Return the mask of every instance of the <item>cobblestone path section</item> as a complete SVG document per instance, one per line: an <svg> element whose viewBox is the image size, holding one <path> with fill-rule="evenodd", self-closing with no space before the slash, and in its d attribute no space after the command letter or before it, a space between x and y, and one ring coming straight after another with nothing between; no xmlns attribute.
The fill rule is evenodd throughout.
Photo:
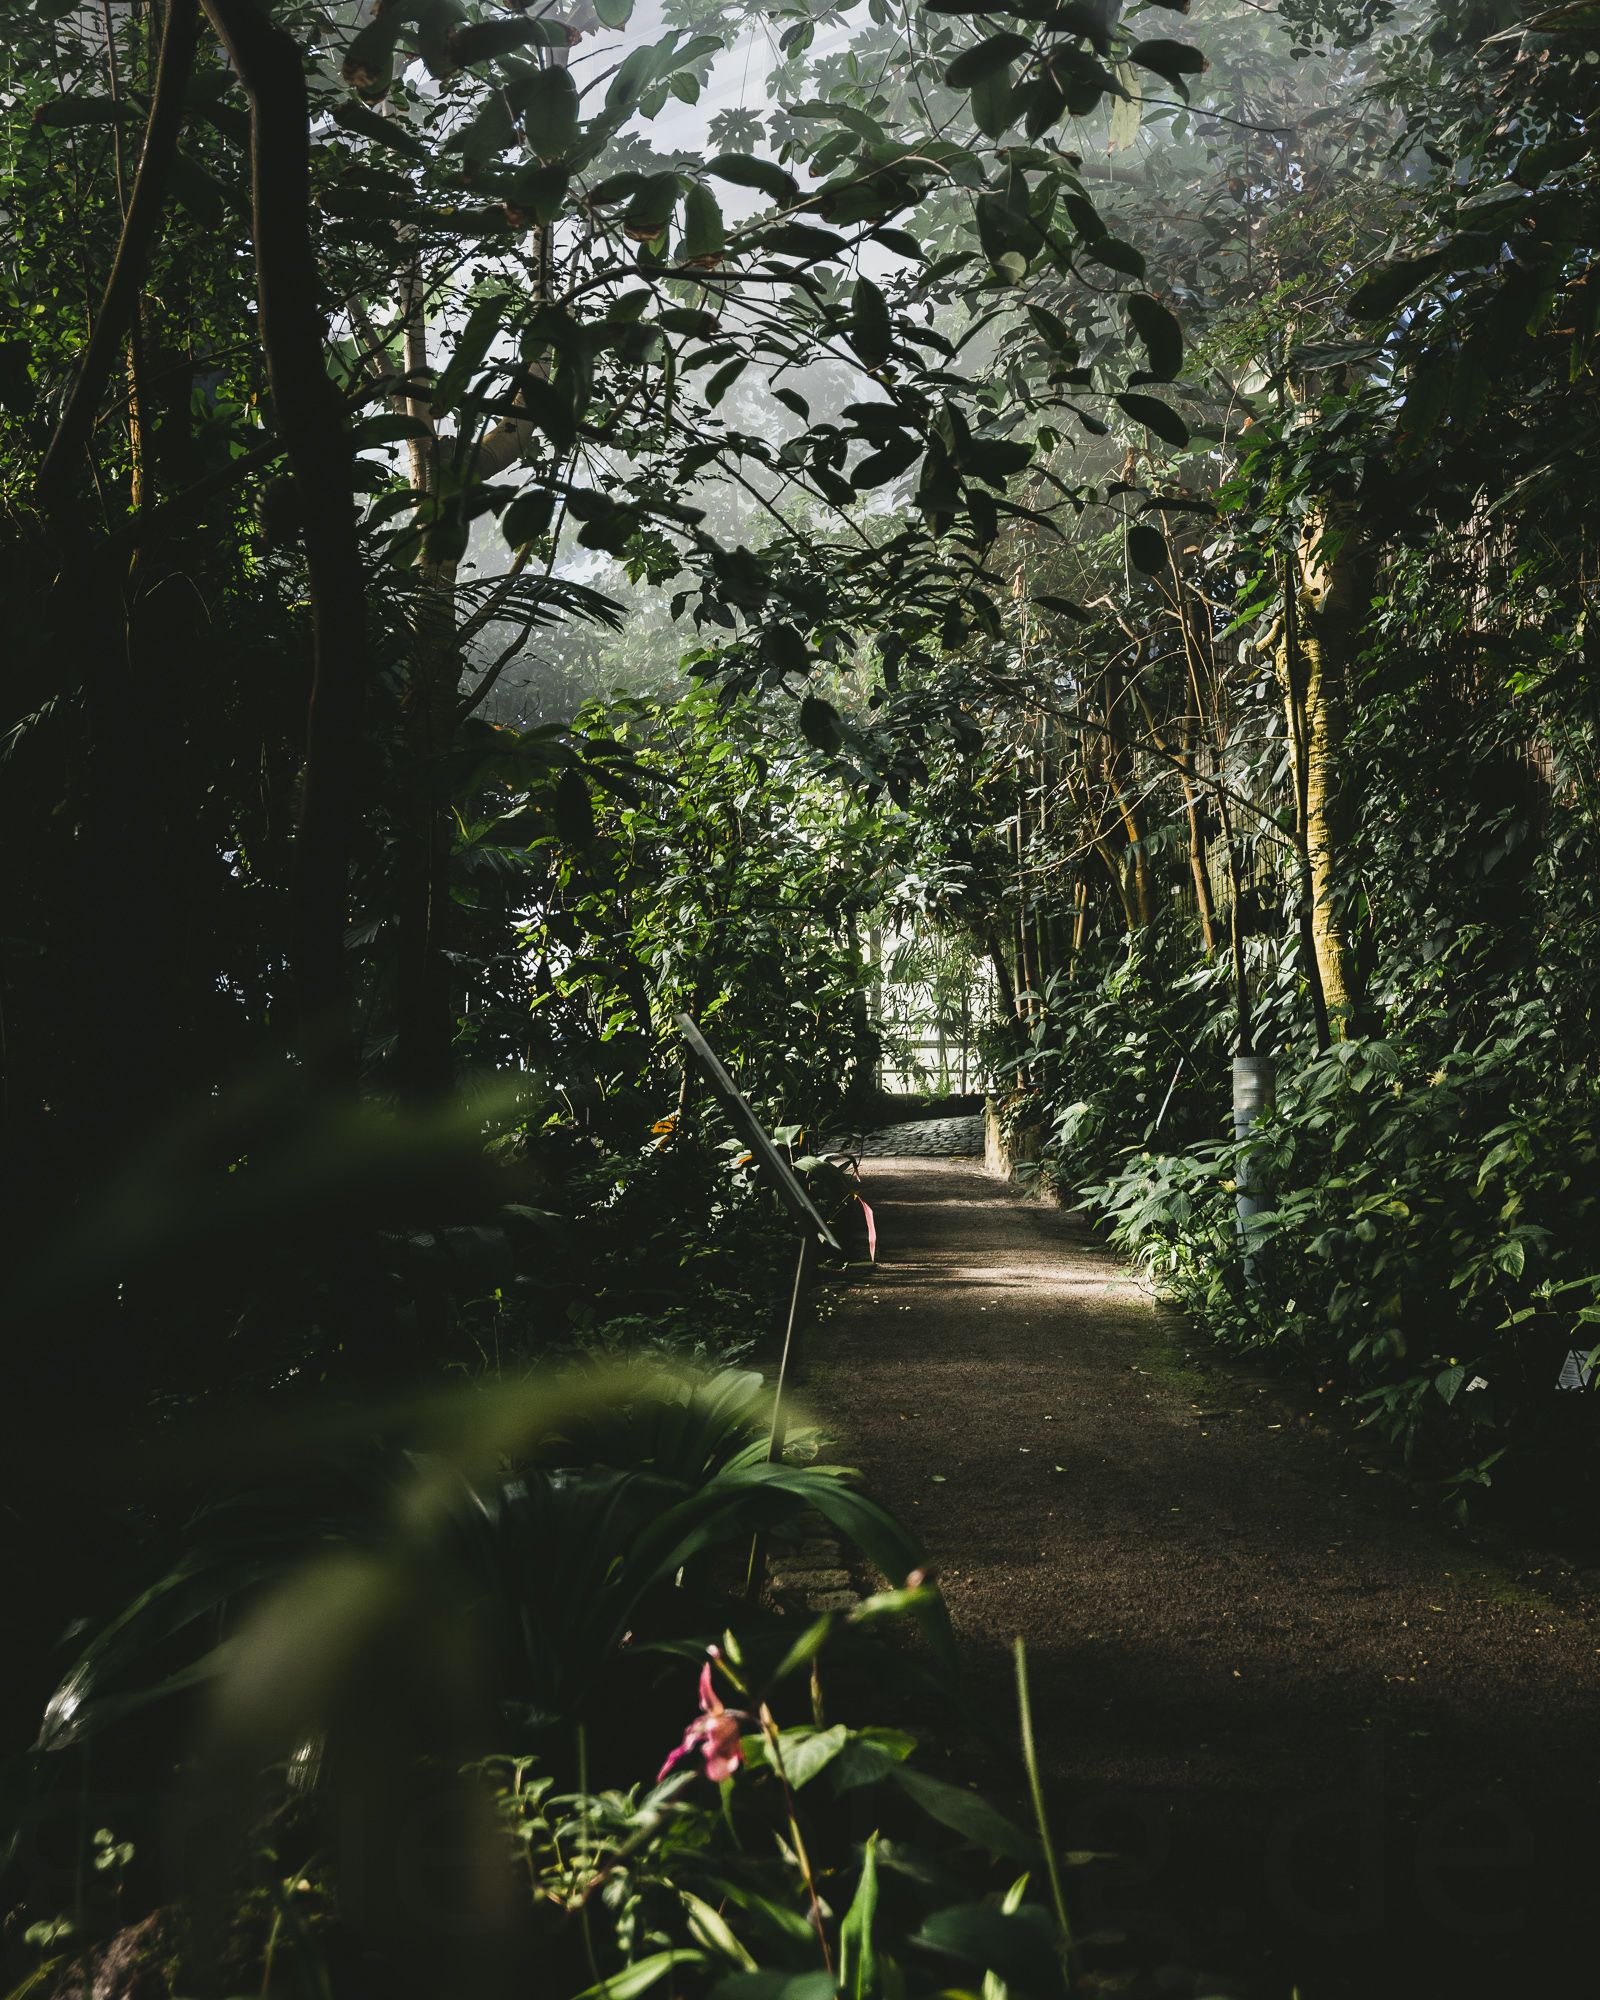
<svg viewBox="0 0 1600 2000"><path fill-rule="evenodd" d="M932 1158L955 1158L982 1157L984 1150L983 1117L977 1114L907 1122L841 1135L829 1144L856 1153L859 1157Z"/></svg>

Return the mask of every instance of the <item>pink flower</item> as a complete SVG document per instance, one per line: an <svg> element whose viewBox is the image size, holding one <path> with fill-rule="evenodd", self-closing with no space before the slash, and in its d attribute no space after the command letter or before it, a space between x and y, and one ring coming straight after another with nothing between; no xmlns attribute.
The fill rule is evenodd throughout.
<svg viewBox="0 0 1600 2000"><path fill-rule="evenodd" d="M743 1760L740 1738L740 1716L726 1709L712 1685L712 1667L709 1659L702 1670L699 1686L700 1714L689 1724L680 1743L666 1760L657 1777L658 1784L680 1763L696 1755L703 1756L705 1775L715 1783L732 1776Z"/></svg>

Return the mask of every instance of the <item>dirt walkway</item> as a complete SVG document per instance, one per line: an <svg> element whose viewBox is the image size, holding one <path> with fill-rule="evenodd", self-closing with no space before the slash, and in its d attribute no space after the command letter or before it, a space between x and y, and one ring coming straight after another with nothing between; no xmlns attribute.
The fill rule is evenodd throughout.
<svg viewBox="0 0 1600 2000"><path fill-rule="evenodd" d="M1234 1993L1315 2000L1394 1993L1418 2000L1584 1994L1597 1990L1594 1888L1600 1877L1600 1621L1581 1595L1547 1599L1541 1574L1512 1576L1339 1440L1293 1421L1283 1399L1232 1370L1186 1373L1173 1344L1183 1333L1110 1256L1060 1213L1021 1200L969 1161L873 1161L866 1167L884 1261L812 1336L811 1395L883 1499L918 1526L941 1575L981 1700L1010 1713L1008 1644L1019 1630L1029 1642L1046 1759L1067 1845L1119 1854L1075 1876L1084 1922L1129 1933L1144 1964L1165 1956L1225 1977Z"/></svg>

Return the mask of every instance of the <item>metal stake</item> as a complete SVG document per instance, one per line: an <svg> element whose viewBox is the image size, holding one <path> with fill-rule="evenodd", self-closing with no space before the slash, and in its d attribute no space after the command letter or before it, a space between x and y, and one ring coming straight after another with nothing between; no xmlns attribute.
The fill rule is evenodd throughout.
<svg viewBox="0 0 1600 2000"><path fill-rule="evenodd" d="M776 1385L766 1458L768 1464L779 1462L786 1440L785 1397L791 1366L796 1354L796 1337L800 1312L818 1254L817 1240L809 1233L801 1236L791 1299ZM765 1535L757 1534L752 1541L746 1584L746 1597L752 1600L758 1594L765 1555Z"/></svg>

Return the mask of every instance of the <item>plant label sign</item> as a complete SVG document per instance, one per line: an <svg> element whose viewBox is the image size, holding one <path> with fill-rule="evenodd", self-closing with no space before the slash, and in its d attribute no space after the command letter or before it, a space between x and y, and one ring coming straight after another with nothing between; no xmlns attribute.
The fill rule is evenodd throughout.
<svg viewBox="0 0 1600 2000"><path fill-rule="evenodd" d="M788 1210L804 1230L815 1235L828 1249L843 1255L841 1244L787 1161L761 1125L758 1118L690 1015L683 1011L676 1016L677 1024L737 1134L748 1146Z"/></svg>

